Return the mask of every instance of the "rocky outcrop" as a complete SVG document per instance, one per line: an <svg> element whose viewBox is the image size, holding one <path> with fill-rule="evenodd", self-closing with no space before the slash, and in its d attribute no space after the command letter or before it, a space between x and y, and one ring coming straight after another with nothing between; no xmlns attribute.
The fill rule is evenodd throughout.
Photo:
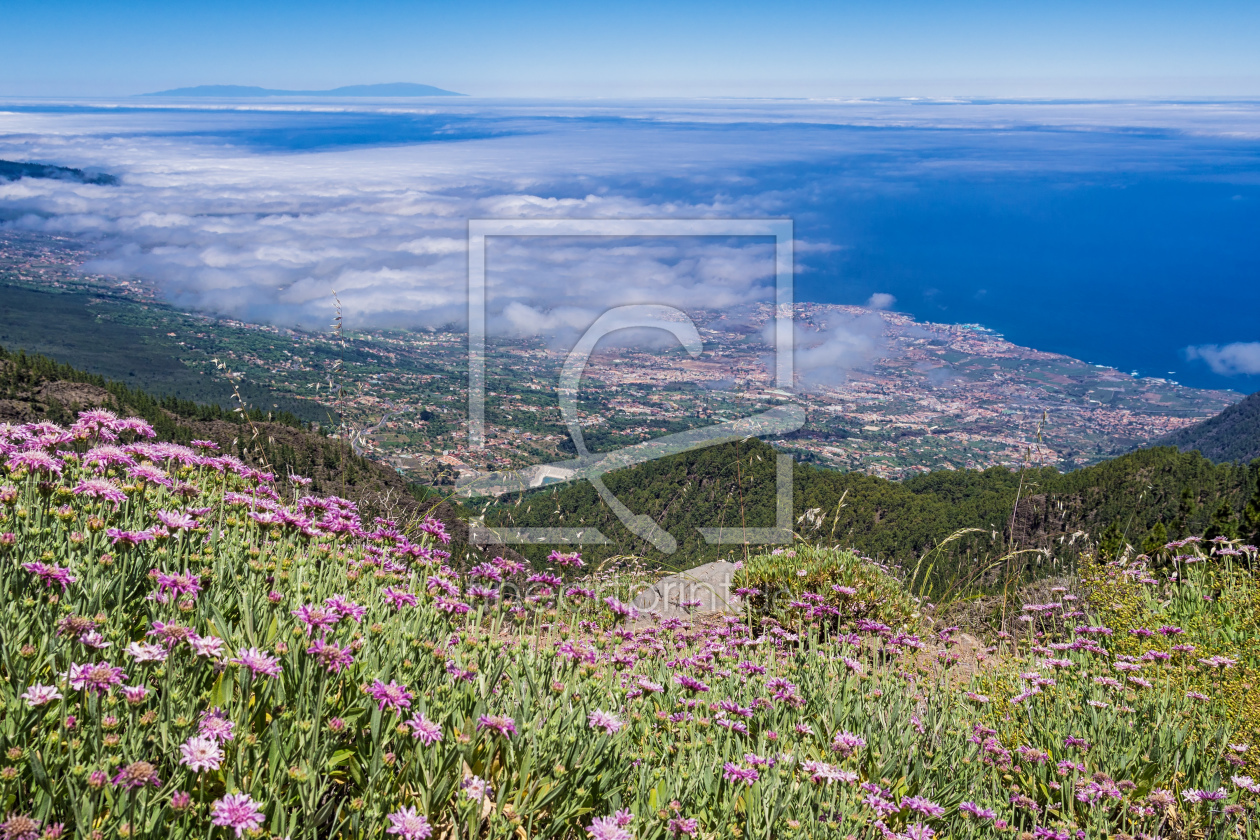
<svg viewBox="0 0 1260 840"><path fill-rule="evenodd" d="M738 613L740 609L739 601L731 594L731 584L736 567L732 562L716 561L676 574L662 578L636 596L632 604L643 614L655 613L664 618L683 618L702 613Z"/></svg>

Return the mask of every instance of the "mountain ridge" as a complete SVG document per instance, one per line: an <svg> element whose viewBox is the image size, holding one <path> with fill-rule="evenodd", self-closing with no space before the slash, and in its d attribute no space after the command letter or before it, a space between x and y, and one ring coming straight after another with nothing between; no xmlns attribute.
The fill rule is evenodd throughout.
<svg viewBox="0 0 1260 840"><path fill-rule="evenodd" d="M228 85L200 85L139 94L144 97L255 97L290 96L371 97L466 96L464 94L428 85L401 82L365 85L353 85L323 90L303 90L271 89L258 86Z"/></svg>
<svg viewBox="0 0 1260 840"><path fill-rule="evenodd" d="M1076 557L1096 549L1112 557L1124 543L1152 552L1172 538L1222 534L1260 540L1260 465L1216 464L1197 453L1166 447L1142 449L1062 474L1050 466L1025 469L939 470L899 482L857 472L843 472L798 462L793 470L793 530L853 548L887 563L914 565L915 558L930 557L925 575L943 581L972 573L996 560L1011 561L1040 577L1069 568ZM678 555L691 563L730 558L730 548L706 544L698 528L724 528L737 540L744 528L770 527L775 523L776 449L753 437L744 441L680 453L604 474L605 485L631 512L649 517L678 540ZM589 546L586 555L595 564L611 553L643 555L650 562L666 564L674 561L628 531L587 481L500 496L487 510L484 522L492 528L576 526L596 529L610 539L613 547ZM539 560L539 548L525 545L521 553ZM1036 553L1009 556L1016 547Z"/></svg>
<svg viewBox="0 0 1260 840"><path fill-rule="evenodd" d="M1195 424L1169 434L1153 442L1151 446L1175 446L1183 452L1197 450L1205 457L1216 462L1235 462L1248 463L1260 457L1260 392L1256 392L1215 415Z"/></svg>

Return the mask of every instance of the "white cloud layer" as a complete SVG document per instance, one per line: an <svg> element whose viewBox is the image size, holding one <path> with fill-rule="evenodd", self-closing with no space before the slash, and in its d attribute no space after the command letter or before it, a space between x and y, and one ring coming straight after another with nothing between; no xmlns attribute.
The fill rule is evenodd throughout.
<svg viewBox="0 0 1260 840"><path fill-rule="evenodd" d="M178 305L254 321L322 328L330 319L334 289L341 298L348 325L433 326L466 321L466 221L479 218L764 218L782 215L782 197L727 198L720 189L701 190L699 202L641 198L601 186L604 176L624 177L627 168L653 165L625 148L584 149L570 137L520 136L461 142L309 152L259 153L168 137L153 117L134 126L141 135L114 134L102 142L91 119L80 116L63 123L24 115L25 133L0 136L0 156L91 166L121 174L122 185L106 187L43 179L0 183L0 214L22 228L94 238L101 253L86 269L153 280ZM772 242L707 238L542 240L497 238L486 247L491 328L516 336L582 329L609 306L631 303L662 303L686 309L731 307L771 298L774 265ZM662 169L692 166L676 158ZM668 152L667 137L657 149Z"/></svg>
<svg viewBox="0 0 1260 840"><path fill-rule="evenodd" d="M867 302L867 306L872 309L879 310L885 310L890 309L896 302L895 296L887 293L878 292L871 295Z"/></svg>
<svg viewBox="0 0 1260 840"><path fill-rule="evenodd" d="M810 325L796 323L793 336L794 366L797 387L809 392L845 383L851 371L866 368L890 352L883 318L873 313L854 315L835 313L829 319ZM771 321L763 328L761 338L767 345L774 345L774 325ZM773 357L767 357L765 361L768 369L773 369Z"/></svg>
<svg viewBox="0 0 1260 840"><path fill-rule="evenodd" d="M1223 376L1252 375L1260 374L1260 342L1237 342L1224 345L1206 344L1184 348L1187 360L1200 360L1206 363L1213 372Z"/></svg>
<svg viewBox="0 0 1260 840"><path fill-rule="evenodd" d="M1260 110L1230 103L1198 107L1153 103L1118 104L1103 110L1068 105L835 101L794 102L524 103L460 100L439 106L261 105L141 109L129 107L0 110L0 158L45 161L110 171L124 179L116 188L31 179L0 184L0 218L30 229L92 237L101 253L88 269L152 280L178 305L249 320L322 328L329 323L335 289L351 325L418 326L462 323L466 317L466 226L469 219L783 218L799 211L822 186L757 183L751 169L861 152L863 166L846 175L846 186L868 187L896 166L947 166L953 171L1068 166L1030 131L1016 136L1023 145L996 163L983 155L958 155L925 163L901 133L835 132L833 126L881 126L960 129L1049 127L1107 131L1117 127L1192 125L1197 132L1260 137ZM731 309L772 298L773 248L763 241L679 238L646 241L492 240L487 251L491 331L519 335L579 332L609 306L656 302L682 308ZM802 336L797 367L818 382L881 353L881 340L873 322L837 325ZM358 120L371 131L428 131L424 138L376 147L342 137ZM1245 351L1198 347L1209 364L1243 370ZM284 145L322 132L333 138L314 151ZM797 242L797 256L842 247L839 243ZM896 299L880 292L867 305L887 309ZM1090 166L1085 158L1072 158L1072 168Z"/></svg>

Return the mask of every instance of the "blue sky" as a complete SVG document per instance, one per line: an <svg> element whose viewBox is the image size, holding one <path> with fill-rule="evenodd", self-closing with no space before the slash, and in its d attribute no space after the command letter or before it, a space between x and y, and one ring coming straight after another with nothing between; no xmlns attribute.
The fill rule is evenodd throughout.
<svg viewBox="0 0 1260 840"><path fill-rule="evenodd" d="M195 84L256 84L271 87L317 88L400 80L427 83L476 95L525 97L958 95L969 96L1260 96L1260 2L1199 2L1011 2L896 0L849 3L756 2L512 3L320 2L235 2L193 3L93 0L9 0L4 6L5 49L0 52L0 96L115 96Z"/></svg>

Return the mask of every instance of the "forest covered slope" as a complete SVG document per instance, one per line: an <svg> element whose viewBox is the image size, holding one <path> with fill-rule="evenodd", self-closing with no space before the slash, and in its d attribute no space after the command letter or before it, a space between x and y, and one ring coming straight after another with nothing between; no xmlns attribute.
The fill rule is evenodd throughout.
<svg viewBox="0 0 1260 840"><path fill-rule="evenodd" d="M1132 453L1080 470L1062 474L1050 466L1018 471L997 467L981 471L937 471L903 482L797 464L794 470L793 528L804 537L820 537L883 560L911 566L961 528L978 529L947 545L936 562L936 575L948 577L1017 549L1042 549L1061 562L1071 561L1092 546L1113 554L1127 543L1142 551L1191 534L1239 536L1260 542L1260 465L1216 464L1198 454L1162 447ZM486 522L505 527L596 527L613 545L590 547L591 556L635 552L668 565L689 566L728 555L733 547L706 544L697 528L724 528L735 538L743 528L773 527L775 506L775 449L753 439L652 461L605 475L606 486L634 513L650 516L679 541L676 555L662 555L625 529L586 481L539 490L501 500L487 511Z"/></svg>
<svg viewBox="0 0 1260 840"><path fill-rule="evenodd" d="M1223 410L1219 414L1173 433L1156 442L1158 445L1175 446L1184 452L1197 450L1212 461L1248 463L1260 457L1260 391Z"/></svg>

